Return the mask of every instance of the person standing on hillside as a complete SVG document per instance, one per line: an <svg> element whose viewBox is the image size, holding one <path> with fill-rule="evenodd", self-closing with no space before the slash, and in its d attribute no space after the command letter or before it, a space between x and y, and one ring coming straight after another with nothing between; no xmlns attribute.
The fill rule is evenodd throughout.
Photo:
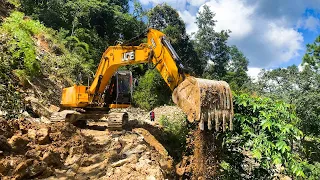
<svg viewBox="0 0 320 180"><path fill-rule="evenodd" d="M155 115L154 111L151 111L150 114L150 120L153 121L154 121L155 117Z"/></svg>

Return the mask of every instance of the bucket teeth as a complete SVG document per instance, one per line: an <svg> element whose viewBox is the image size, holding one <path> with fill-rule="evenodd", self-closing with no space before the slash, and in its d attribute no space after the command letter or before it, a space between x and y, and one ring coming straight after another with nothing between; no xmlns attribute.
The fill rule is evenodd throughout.
<svg viewBox="0 0 320 180"><path fill-rule="evenodd" d="M217 111L215 111L215 127L216 131L219 131L219 112Z"/></svg>
<svg viewBox="0 0 320 180"><path fill-rule="evenodd" d="M226 128L226 124L225 113L224 112L222 113L223 119L223 123L222 128L223 126L223 132L225 132Z"/></svg>
<svg viewBox="0 0 320 180"><path fill-rule="evenodd" d="M207 124L208 131L213 129L213 124L215 124L215 130L217 131L222 130L224 133L228 128L228 130L232 130L233 128L233 124L232 122L233 114L229 112L231 111L225 110L219 110L213 109L215 110L203 110L205 111L201 113L201 116L199 124L200 129L203 130L205 129L205 124Z"/></svg>
<svg viewBox="0 0 320 180"><path fill-rule="evenodd" d="M212 112L208 112L208 129L211 130L212 128L211 120L212 118L211 119Z"/></svg>
<svg viewBox="0 0 320 180"><path fill-rule="evenodd" d="M233 131L233 124L232 119L233 121L233 115L231 113L229 119L230 123L229 126L231 131L232 129Z"/></svg>
<svg viewBox="0 0 320 180"><path fill-rule="evenodd" d="M230 109L230 104L229 91L228 90L224 91L226 92L226 103L227 109Z"/></svg>
<svg viewBox="0 0 320 180"><path fill-rule="evenodd" d="M199 121L199 127L203 130L207 126L209 130L215 129L217 131L221 130L224 131L228 130L232 130L233 107L232 94L231 90L229 86L226 82L196 78L189 76L181 83L175 89L172 96L173 102L179 106L187 115L189 122Z"/></svg>
<svg viewBox="0 0 320 180"><path fill-rule="evenodd" d="M200 130L204 130L204 121L202 119L199 124L199 126Z"/></svg>

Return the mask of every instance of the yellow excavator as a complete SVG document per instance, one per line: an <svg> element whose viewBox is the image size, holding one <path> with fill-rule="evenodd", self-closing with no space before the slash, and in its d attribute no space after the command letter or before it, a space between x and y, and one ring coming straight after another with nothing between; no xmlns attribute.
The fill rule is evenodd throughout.
<svg viewBox="0 0 320 180"><path fill-rule="evenodd" d="M187 114L187 119L191 122L198 121L200 130L208 129L223 130L232 129L233 108L232 95L229 85L223 81L219 81L196 78L192 76L187 72L178 55L173 48L165 34L155 29L148 29L145 33L131 40L132 43L140 39L147 38L147 42L136 46L122 43L115 46L111 46L104 52L92 83L90 86L76 85L63 89L61 104L66 110L53 115L53 119L64 119L68 121L73 122L90 119L97 119L106 118L109 128L121 128L128 120L128 113L108 113L111 108L125 108L129 107L131 103L132 87L132 74L128 71L116 71L122 66L145 63L152 63L160 73L166 83L173 92L172 95L173 102L183 110Z"/></svg>

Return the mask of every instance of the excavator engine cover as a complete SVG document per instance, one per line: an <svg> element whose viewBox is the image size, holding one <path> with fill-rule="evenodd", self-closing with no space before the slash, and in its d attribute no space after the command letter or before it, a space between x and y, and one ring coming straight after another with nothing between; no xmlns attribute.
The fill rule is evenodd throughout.
<svg viewBox="0 0 320 180"><path fill-rule="evenodd" d="M222 130L225 131L227 127L227 124L229 124L228 128L232 130L233 107L232 96L232 92L227 82L221 81L210 80L191 77L187 77L183 82L176 87L172 95L172 98L175 104L177 104L187 115L189 122L193 122L194 120L199 121L199 126L201 130L205 130L205 126L206 122L209 130L211 130L214 123L216 131Z"/></svg>

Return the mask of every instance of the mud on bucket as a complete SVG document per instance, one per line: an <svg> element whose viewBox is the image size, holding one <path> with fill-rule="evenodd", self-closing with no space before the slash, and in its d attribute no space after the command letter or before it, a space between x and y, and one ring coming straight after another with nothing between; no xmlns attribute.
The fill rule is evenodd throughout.
<svg viewBox="0 0 320 180"><path fill-rule="evenodd" d="M230 88L228 84L224 81L217 81L191 77L187 77L174 91L172 95L173 102L179 106L187 115L188 121L193 122L194 120L199 121L199 126L201 130L203 130L206 122L209 130L211 130L214 123L216 131L223 130L224 132L227 128L232 131L233 106L232 99L232 93Z"/></svg>

